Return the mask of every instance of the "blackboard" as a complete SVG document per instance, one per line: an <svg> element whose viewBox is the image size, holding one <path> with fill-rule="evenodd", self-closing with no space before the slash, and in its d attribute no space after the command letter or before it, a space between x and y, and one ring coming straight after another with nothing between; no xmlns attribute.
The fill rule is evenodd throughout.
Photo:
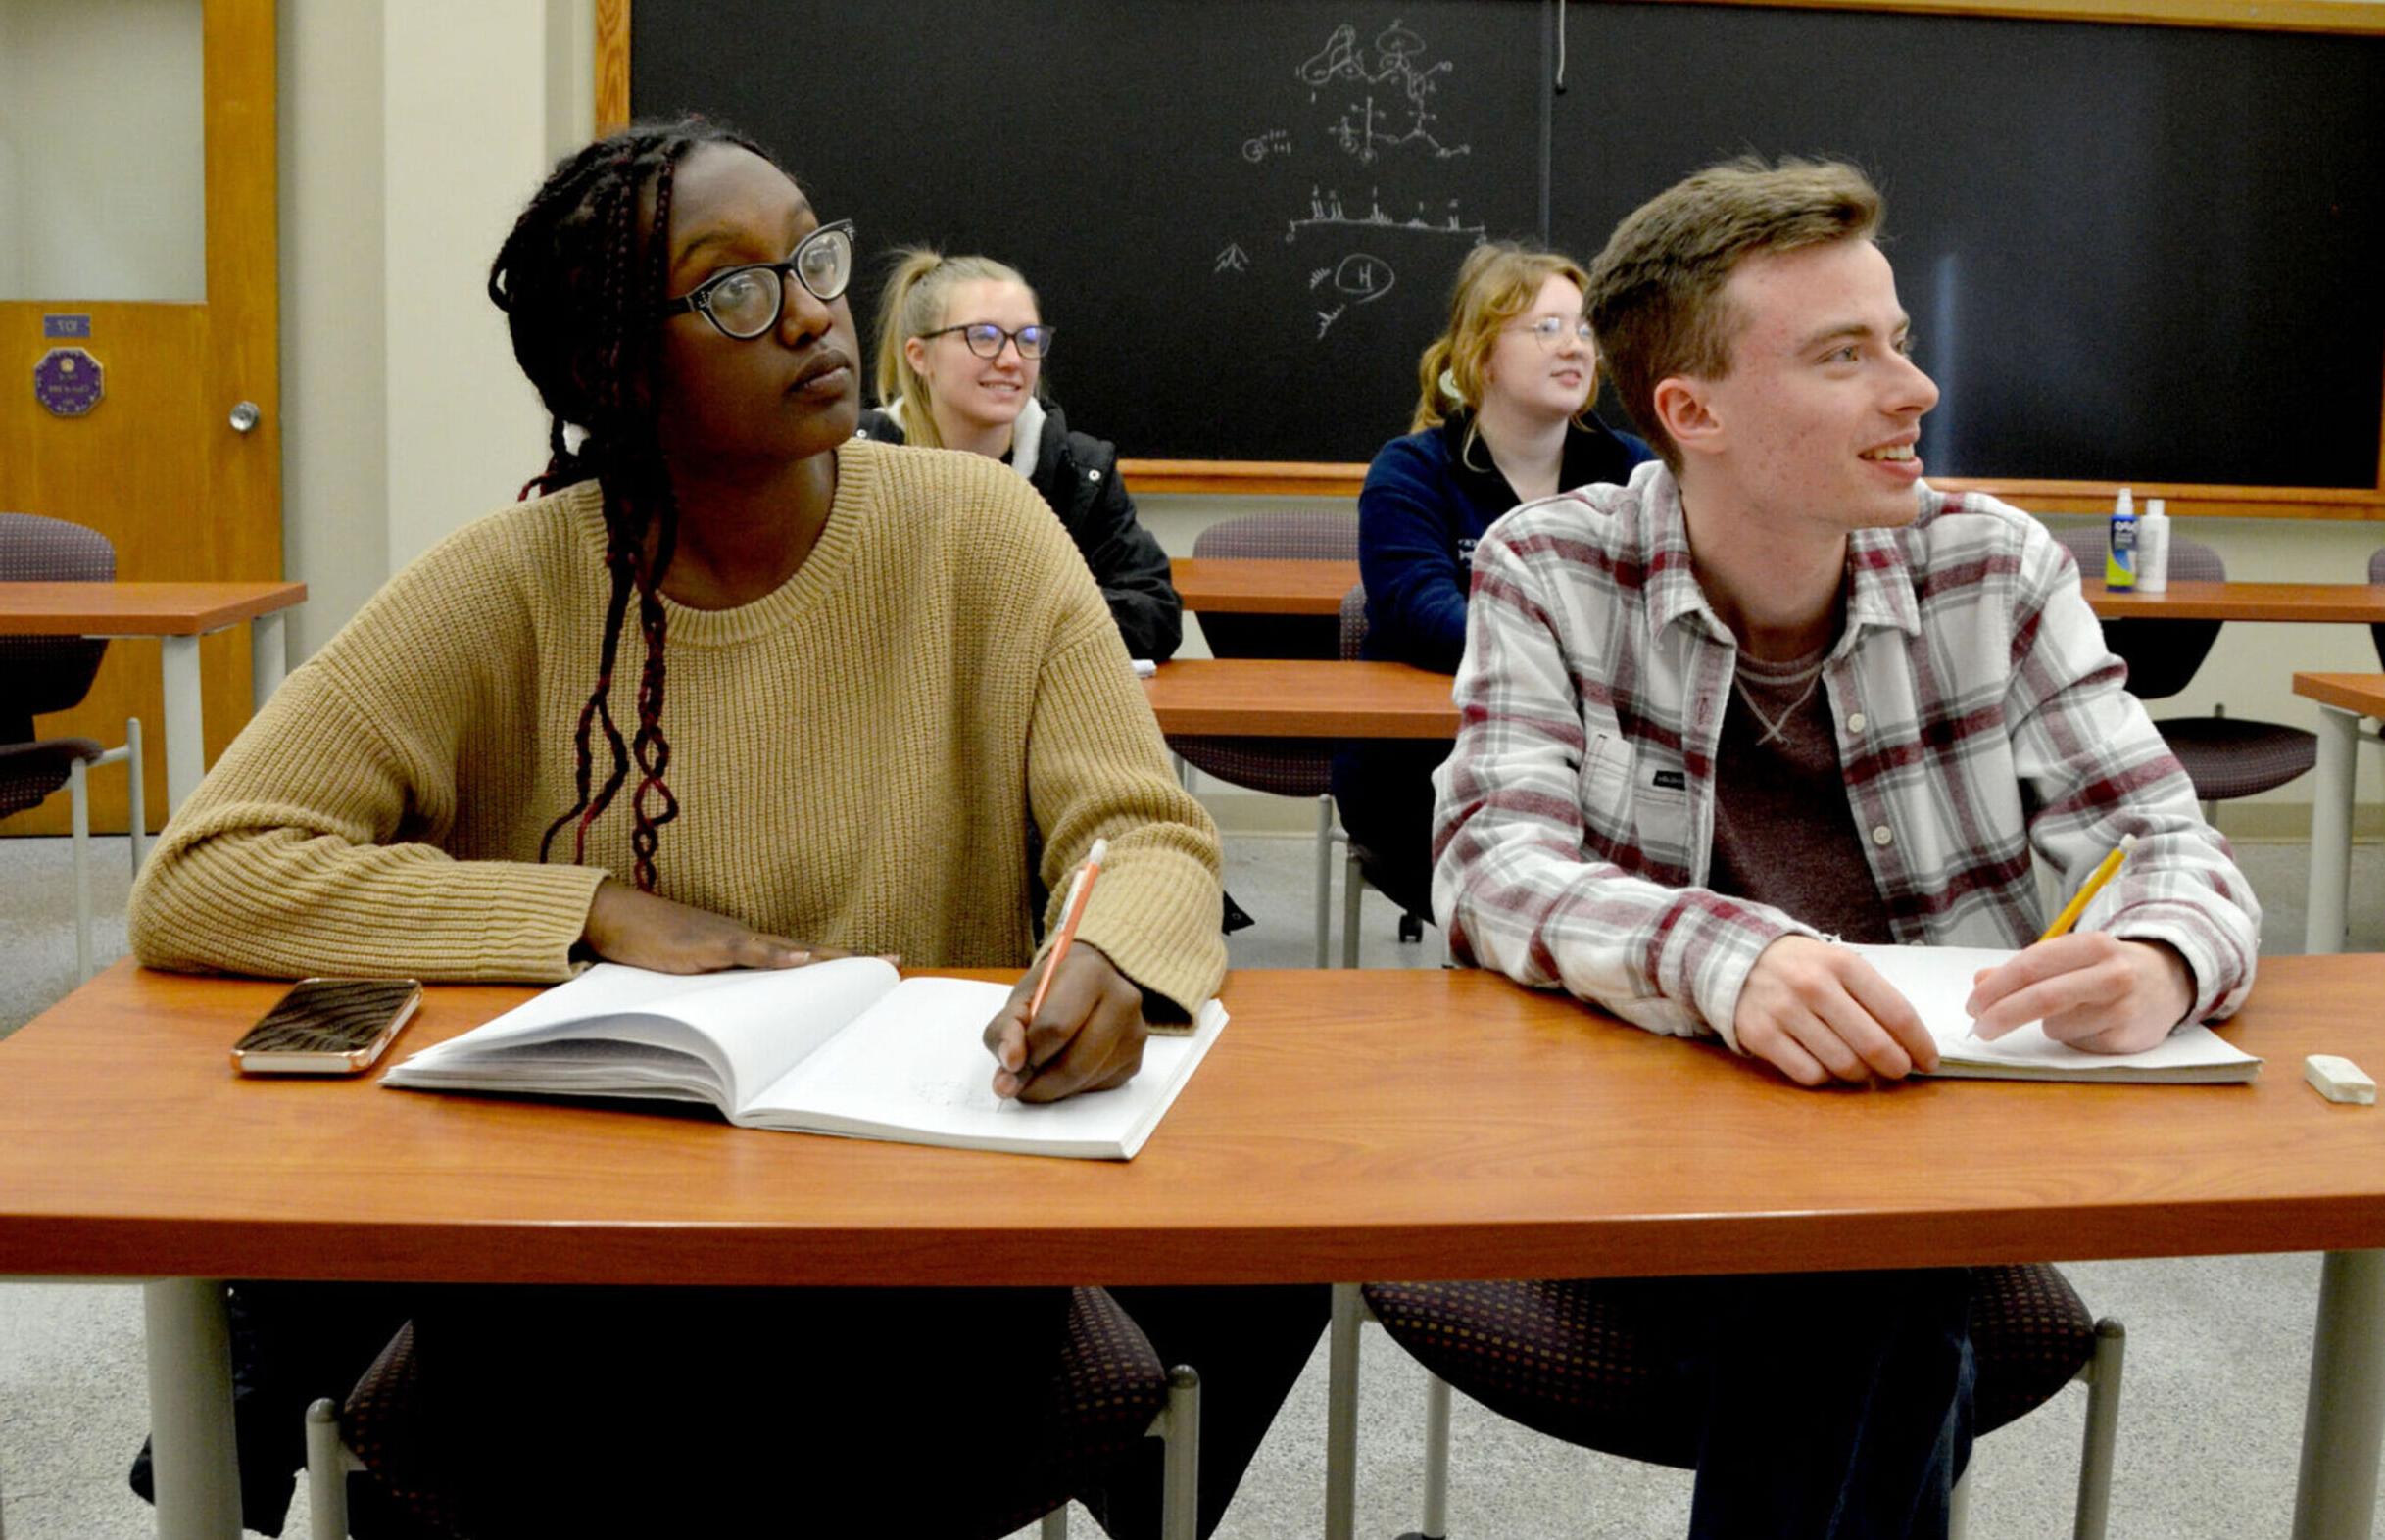
<svg viewBox="0 0 2385 1540"><path fill-rule="evenodd" d="M1724 5L1573 3L1564 9L1562 92L1556 0L1050 0L974 8L924 0L827 5L772 0L638 0L628 98L640 118L696 109L732 120L775 149L826 216L857 219L868 254L917 240L1002 257L1028 274L1060 337L1046 378L1073 421L1140 457L1243 461L1362 461L1408 424L1418 352L1442 324L1450 276L1477 238L1550 239L1586 260L1622 214L1690 169L1739 151L1844 155L1867 167L1889 196L1888 244L1924 364L1946 390L1923 440L1937 474L2311 488L2377 488L2385 380L2385 37ZM855 315L868 329L880 267L855 282Z"/></svg>

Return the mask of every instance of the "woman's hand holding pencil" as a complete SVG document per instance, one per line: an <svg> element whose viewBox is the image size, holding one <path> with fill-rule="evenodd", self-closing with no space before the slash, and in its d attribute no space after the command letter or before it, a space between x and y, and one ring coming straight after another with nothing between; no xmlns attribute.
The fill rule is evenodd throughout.
<svg viewBox="0 0 2385 1540"><path fill-rule="evenodd" d="M1071 885L1060 925L1044 959L1019 980L1005 1008L985 1028L984 1042L997 1061L992 1087L1000 1098L1042 1103L1123 1084L1140 1069L1148 1028L1143 1014L1143 992L1095 947L1076 940L1076 931L1106 849L1106 842L1097 840Z"/></svg>

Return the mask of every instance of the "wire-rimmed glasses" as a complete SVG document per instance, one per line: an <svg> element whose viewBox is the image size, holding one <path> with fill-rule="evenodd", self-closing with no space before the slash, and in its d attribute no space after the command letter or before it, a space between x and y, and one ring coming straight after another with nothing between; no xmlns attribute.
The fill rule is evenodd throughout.
<svg viewBox="0 0 2385 1540"><path fill-rule="evenodd" d="M1545 352L1555 352L1569 332L1585 348L1594 348L1593 328L1587 317L1577 317L1570 321L1562 315L1550 314L1541 316L1515 328L1533 337Z"/></svg>

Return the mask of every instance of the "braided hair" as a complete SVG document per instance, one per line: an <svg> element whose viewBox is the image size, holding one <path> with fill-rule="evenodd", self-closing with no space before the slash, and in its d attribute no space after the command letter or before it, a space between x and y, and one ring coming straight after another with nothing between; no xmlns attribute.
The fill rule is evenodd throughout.
<svg viewBox="0 0 2385 1540"><path fill-rule="evenodd" d="M610 589L598 675L575 727L577 800L547 828L539 849L542 862L564 827L573 826L573 860L584 864L588 829L613 802L635 763L640 777L632 794L634 881L640 890L655 890L659 829L678 815L665 779L672 749L661 728L666 619L658 589L676 549L678 510L653 411L661 330L654 310L665 292L674 168L700 145L729 144L776 162L762 147L721 125L694 118L667 123L633 125L590 144L560 163L523 211L491 266L487 293L508 317L514 355L551 413L549 464L521 488L523 499L595 478L602 488ZM621 632L634 592L644 648L634 738L625 743L609 701ZM610 767L597 785L591 743L600 726L609 750ZM653 208L646 231L638 229L639 195L651 184Z"/></svg>

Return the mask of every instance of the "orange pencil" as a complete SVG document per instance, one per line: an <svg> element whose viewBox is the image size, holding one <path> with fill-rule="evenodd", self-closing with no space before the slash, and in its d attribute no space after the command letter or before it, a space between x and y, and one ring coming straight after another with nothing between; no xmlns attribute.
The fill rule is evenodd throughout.
<svg viewBox="0 0 2385 1540"><path fill-rule="evenodd" d="M1072 884L1059 929L1044 972L1031 998L1026 1020L1030 1027L1041 1009L1052 981L1069 950L1092 888L1106 852L1106 839L1096 839Z"/></svg>

